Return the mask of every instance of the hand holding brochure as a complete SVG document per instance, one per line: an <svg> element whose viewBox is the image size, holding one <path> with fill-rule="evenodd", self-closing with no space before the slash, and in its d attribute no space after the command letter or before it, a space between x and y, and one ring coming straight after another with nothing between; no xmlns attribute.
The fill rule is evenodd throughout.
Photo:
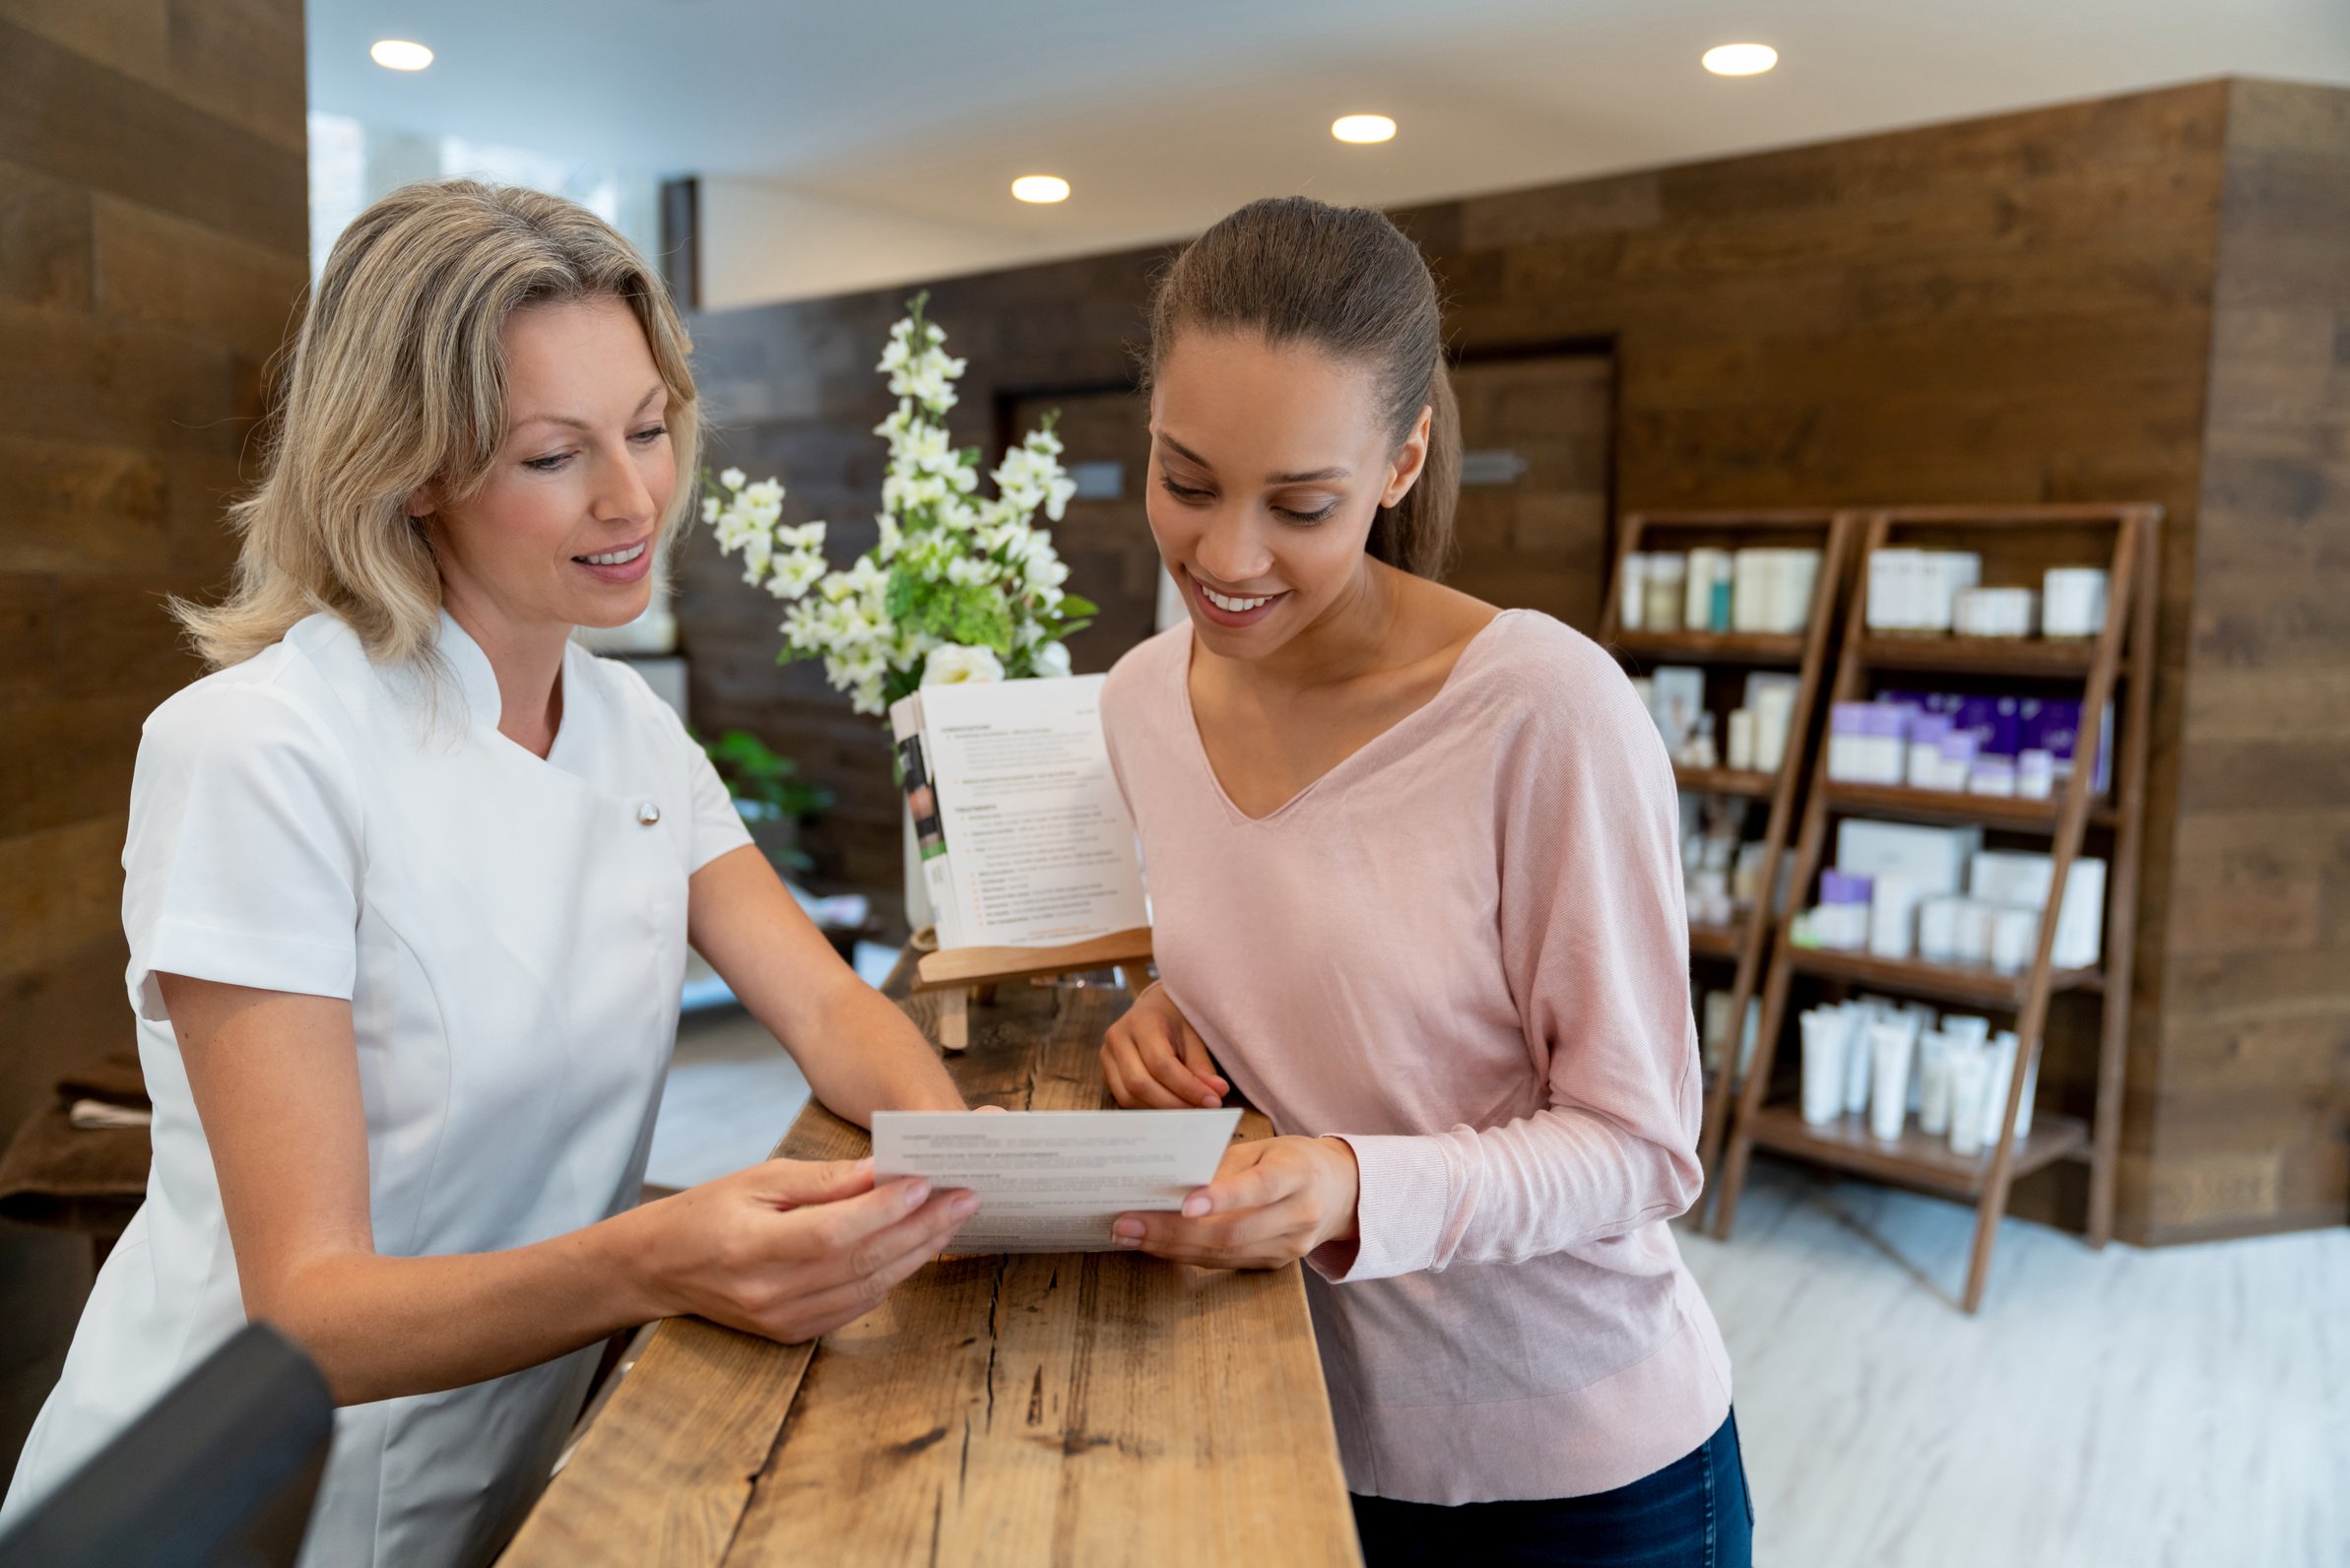
<svg viewBox="0 0 2350 1568"><path fill-rule="evenodd" d="M1219 1110L969 1113L965 1112L876 1112L872 1122L876 1181L918 1175L940 1188L966 1188L979 1195L980 1209L953 1241L953 1251L975 1253L1112 1251L1111 1223L1122 1212L1178 1210L1188 1194L1211 1181L1239 1121L1239 1109Z"/></svg>

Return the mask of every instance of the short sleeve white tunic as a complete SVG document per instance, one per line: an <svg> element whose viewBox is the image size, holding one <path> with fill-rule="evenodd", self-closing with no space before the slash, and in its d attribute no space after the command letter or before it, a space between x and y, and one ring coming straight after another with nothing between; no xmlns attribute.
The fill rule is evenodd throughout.
<svg viewBox="0 0 2350 1568"><path fill-rule="evenodd" d="M438 647L453 682L371 665L349 626L321 614L252 660L194 683L150 716L139 751L124 859L128 984L154 1114L154 1162L145 1203L99 1274L62 1373L22 1455L8 1500L19 1507L58 1482L246 1320L212 1161L156 979L158 972L351 1000L364 1108L374 1247L383 1256L454 1255L526 1245L604 1219L635 1203L678 1016L689 875L749 840L717 777L673 713L626 667L567 649L560 729L545 760L499 735L497 685L481 648L444 614ZM593 1348L488 1383L342 1409L302 1561L312 1566L471 1564L490 1560L537 1493L593 1371Z"/></svg>

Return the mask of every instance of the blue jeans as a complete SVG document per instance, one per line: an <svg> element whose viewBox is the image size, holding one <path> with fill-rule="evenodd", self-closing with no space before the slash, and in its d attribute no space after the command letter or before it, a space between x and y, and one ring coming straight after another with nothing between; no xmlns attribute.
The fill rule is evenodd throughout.
<svg viewBox="0 0 2350 1568"><path fill-rule="evenodd" d="M1444 1506L1354 1495L1352 1504L1366 1568L1400 1568L1403 1565L1493 1565L1497 1568L1751 1568L1753 1515L1732 1412L1703 1446L1652 1474L1611 1491L1554 1500L1504 1501Z"/></svg>

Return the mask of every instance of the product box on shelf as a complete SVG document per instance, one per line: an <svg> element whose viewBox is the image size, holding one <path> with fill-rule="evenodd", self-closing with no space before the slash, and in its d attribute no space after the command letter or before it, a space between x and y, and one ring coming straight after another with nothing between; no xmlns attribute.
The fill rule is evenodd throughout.
<svg viewBox="0 0 2350 1568"><path fill-rule="evenodd" d="M2059 968L2089 968L2101 962L2107 867L2103 858L2077 857L2069 871L2054 943L2053 961ZM1971 857L1970 890L1973 897L1992 904L2035 908L2045 906L2054 875L2054 857L2044 853L1980 849Z"/></svg>
<svg viewBox="0 0 2350 1568"><path fill-rule="evenodd" d="M1866 877L1891 876L1901 878L1921 897L1964 892L1969 862L1983 847L1983 829L1978 826L1941 827L1848 817L1837 824L1835 864L1844 873Z"/></svg>

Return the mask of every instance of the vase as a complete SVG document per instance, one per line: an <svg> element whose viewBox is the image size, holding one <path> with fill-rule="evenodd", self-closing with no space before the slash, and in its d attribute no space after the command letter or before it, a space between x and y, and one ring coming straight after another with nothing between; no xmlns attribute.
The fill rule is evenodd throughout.
<svg viewBox="0 0 2350 1568"><path fill-rule="evenodd" d="M927 882L912 816L902 791L897 791L901 817L904 912L909 932L918 932L935 925L936 916L928 893Z"/></svg>

